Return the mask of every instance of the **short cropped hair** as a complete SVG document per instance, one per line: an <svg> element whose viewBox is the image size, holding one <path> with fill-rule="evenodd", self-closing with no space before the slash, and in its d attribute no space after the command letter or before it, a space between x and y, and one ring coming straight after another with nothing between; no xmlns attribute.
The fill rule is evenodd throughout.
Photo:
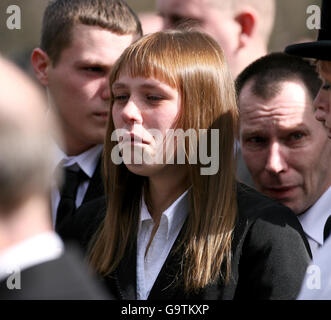
<svg viewBox="0 0 331 320"><path fill-rule="evenodd" d="M91 26L98 26L119 35L132 35L142 36L142 28L138 17L125 1L121 0L51 0L44 13L42 26L40 47L48 54L54 65L58 62L61 54L64 49L70 46L72 39L72 29L75 25L80 24Z"/></svg>
<svg viewBox="0 0 331 320"><path fill-rule="evenodd" d="M299 80L303 83L313 100L316 96L321 85L321 81L316 70L316 67L309 61L303 58L286 54L281 52L269 54L257 60L244 69L238 76L236 80L236 87L238 98L245 84L252 80L252 90L253 94L267 101L272 99L280 92L281 88L282 82L287 81Z"/></svg>

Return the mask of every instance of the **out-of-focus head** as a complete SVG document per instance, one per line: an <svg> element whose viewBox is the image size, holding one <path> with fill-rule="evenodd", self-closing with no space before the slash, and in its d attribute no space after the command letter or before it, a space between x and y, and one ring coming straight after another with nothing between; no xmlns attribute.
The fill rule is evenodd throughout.
<svg viewBox="0 0 331 320"><path fill-rule="evenodd" d="M59 119L65 142L65 150L68 155L78 155L98 144L102 144L104 140L109 103L109 95L108 78L112 67L125 48L142 35L141 25L136 15L123 0L100 0L96 1L84 0L56 0L49 3L44 15L40 48L36 48L33 52L31 60L37 77L41 84L47 88L51 110Z"/></svg>
<svg viewBox="0 0 331 320"><path fill-rule="evenodd" d="M164 22L164 29L174 29L179 25L189 21L199 29L207 33L215 39L223 49L233 75L235 76L241 71L250 63L266 53L268 42L273 26L275 14L275 0L269 0L265 1L253 0L156 0L157 8Z"/></svg>
<svg viewBox="0 0 331 320"><path fill-rule="evenodd" d="M55 152L51 136L56 133L56 124L50 119L46 120L46 100L37 87L26 75L13 64L1 57L0 58L0 147L1 152L0 161L0 213L9 213L32 195L40 194L44 197L50 189L53 179L52 175Z"/></svg>
<svg viewBox="0 0 331 320"><path fill-rule="evenodd" d="M157 14L152 12L145 12L139 14L139 19L141 23L144 35L151 33L158 32L158 31L162 30L163 25L163 21L161 17Z"/></svg>
<svg viewBox="0 0 331 320"><path fill-rule="evenodd" d="M161 130L162 134L168 129L174 129L193 130L199 133L199 129L220 128L219 139L220 158L219 163L221 171L233 162L233 143L235 138L237 121L237 112L234 88L233 82L222 51L216 41L209 36L197 31L164 31L145 36L126 49L114 67L110 77L112 114L110 115L105 145L106 155L105 166L111 163L111 151L117 143L111 140L113 130L122 128L130 132L139 132L139 136L146 137L153 142L153 138L147 130L156 129ZM163 85L173 92L176 102L175 110L170 122L162 113L162 103L167 100L167 93L161 90ZM158 97L158 101L149 101L149 96ZM105 172L113 172L108 167ZM155 119L157 114L160 114L159 119ZM154 108L150 103L154 102Z"/></svg>
<svg viewBox="0 0 331 320"><path fill-rule="evenodd" d="M331 173L329 169L329 161L331 154L331 145L321 124L315 118L314 114L313 101L319 89L321 82L315 69L309 62L301 58L275 52L256 61L245 69L237 78L237 89L240 112L240 137L243 156L257 188L262 192L290 207L295 213L300 214L314 204L331 183Z"/></svg>

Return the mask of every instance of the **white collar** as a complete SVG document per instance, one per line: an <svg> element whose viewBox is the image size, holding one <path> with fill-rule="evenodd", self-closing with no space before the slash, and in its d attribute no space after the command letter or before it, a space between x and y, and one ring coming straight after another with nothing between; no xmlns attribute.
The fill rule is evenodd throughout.
<svg viewBox="0 0 331 320"><path fill-rule="evenodd" d="M314 204L314 205L307 210L304 214L298 216L300 222L303 228L305 233L312 239L322 246L324 241L323 238L324 227L327 219L331 214L331 185Z"/></svg>
<svg viewBox="0 0 331 320"><path fill-rule="evenodd" d="M90 178L92 178L94 172L97 165L100 153L104 145L97 145L76 156L67 156L57 145L57 157L56 162L54 168L62 162L64 167L71 167L79 169L79 168L83 170L86 175Z"/></svg>
<svg viewBox="0 0 331 320"><path fill-rule="evenodd" d="M57 234L53 231L48 231L29 238L14 245L4 251L0 255L0 279L6 278L14 272L21 271L28 268L57 258L62 255L64 248L63 242Z"/></svg>
<svg viewBox="0 0 331 320"><path fill-rule="evenodd" d="M161 218L165 217L167 224L167 239L169 239L169 235L175 230L176 230L179 225L182 225L187 216L188 212L188 190L187 190L175 200L162 214ZM144 199L144 196L142 196L141 203L141 210L139 222L139 230L143 221L149 220L153 221L153 220L149 212Z"/></svg>

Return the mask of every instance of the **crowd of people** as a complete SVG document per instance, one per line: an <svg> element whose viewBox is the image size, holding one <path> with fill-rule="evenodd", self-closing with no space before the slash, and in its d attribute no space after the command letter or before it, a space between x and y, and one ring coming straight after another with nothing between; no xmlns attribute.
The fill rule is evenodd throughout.
<svg viewBox="0 0 331 320"><path fill-rule="evenodd" d="M331 84L331 4L323 0L321 27L317 41L290 45L283 52L269 53L267 48L275 17L275 0L156 0L156 7L161 18L150 17L159 25L143 27L138 16L124 0L51 0L44 12L40 46L32 51L31 61L36 77L45 90L45 96L20 69L1 57L0 64L0 299L223 300L261 300L331 299L331 275L328 267L331 225L331 174L328 163L331 153L331 118L329 109ZM312 287L310 267L317 267L322 275Z"/></svg>

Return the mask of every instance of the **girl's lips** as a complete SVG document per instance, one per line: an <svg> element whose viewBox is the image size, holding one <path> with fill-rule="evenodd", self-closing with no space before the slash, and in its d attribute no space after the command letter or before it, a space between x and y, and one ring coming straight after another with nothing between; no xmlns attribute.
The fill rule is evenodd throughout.
<svg viewBox="0 0 331 320"><path fill-rule="evenodd" d="M140 137L132 133L130 133L125 136L123 136L119 137L119 142L122 143L129 142L133 144L151 144L148 141L144 140Z"/></svg>

